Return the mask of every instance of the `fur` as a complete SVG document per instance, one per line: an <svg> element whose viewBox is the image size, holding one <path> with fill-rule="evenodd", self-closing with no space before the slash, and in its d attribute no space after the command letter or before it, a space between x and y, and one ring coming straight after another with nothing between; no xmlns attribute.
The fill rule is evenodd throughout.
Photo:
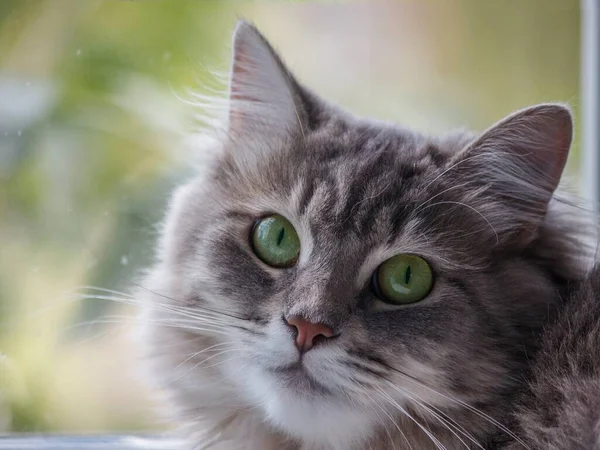
<svg viewBox="0 0 600 450"><path fill-rule="evenodd" d="M518 404L517 415L521 432L531 448L549 450L600 450L600 303L597 296L600 291L600 267L597 267L588 278L574 287L574 292L556 321L548 325L542 339L543 345L537 356L529 389ZM511 449L519 448L512 444Z"/></svg>
<svg viewBox="0 0 600 450"><path fill-rule="evenodd" d="M594 440L599 425L579 387L564 385L564 395L580 394L569 407L588 421L574 424L557 413L542 422L538 399L559 395L547 390L544 362L534 368L531 393L526 390L543 328L560 316L572 285L585 279L591 250L586 244L586 223L577 207L556 191L572 138L571 113L562 105L546 104L519 111L481 133L458 133L432 138L389 124L356 117L322 100L295 79L273 49L253 26L241 21L235 35L227 119L217 152L198 176L174 193L154 265L138 294L143 299L143 338L151 371L168 396L172 414L189 449L394 449L530 447L536 438L562 449L558 435L582 426L581 442ZM417 253L433 267L435 284L427 299L411 305L391 306L378 299L371 288L371 275L384 260L400 253ZM272 212L283 215L295 226L301 241L301 254L295 267L277 270L262 263L253 253L248 239L254 220ZM328 325L338 336L313 348L300 359L286 317L297 316ZM566 352L555 362L552 344L561 335L549 333L541 354L549 366L570 358ZM597 369L579 357L590 387L597 390ZM589 350L596 344L587 341L573 344ZM519 419L513 414L515 404L521 404ZM597 330L589 316L586 330ZM541 424L551 423L555 431L545 429Z"/></svg>

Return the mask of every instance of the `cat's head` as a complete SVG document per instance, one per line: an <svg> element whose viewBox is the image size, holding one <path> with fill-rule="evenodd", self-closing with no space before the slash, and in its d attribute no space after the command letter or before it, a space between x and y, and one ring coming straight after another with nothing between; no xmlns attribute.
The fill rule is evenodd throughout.
<svg viewBox="0 0 600 450"><path fill-rule="evenodd" d="M461 408L462 402L481 404L497 401L518 381L538 331L558 303L563 284L582 274L577 257L578 242L571 218L554 194L562 173L572 139L572 121L568 108L550 103L517 112L480 134L457 133L439 138L426 137L389 124L356 118L326 103L296 81L264 38L251 26L242 22L235 33L227 131L221 151L205 174L178 191L167 220L158 263L148 279L158 293L150 302L153 346L166 363L165 380L192 417L224 400L259 411L265 422L294 437L335 441L358 440L402 411L425 414L428 408Z"/></svg>

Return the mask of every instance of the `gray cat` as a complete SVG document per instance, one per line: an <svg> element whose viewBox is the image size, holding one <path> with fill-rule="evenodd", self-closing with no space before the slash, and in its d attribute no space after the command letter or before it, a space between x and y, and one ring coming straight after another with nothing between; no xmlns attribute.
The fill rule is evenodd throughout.
<svg viewBox="0 0 600 450"><path fill-rule="evenodd" d="M393 125L355 117L321 99L297 82L258 30L242 21L235 32L226 133L220 139L218 153L197 177L175 193L162 234L157 261L144 282L143 340L147 345L151 371L168 396L172 414L189 449L335 449L600 449L600 309L594 293L600 291L600 273L587 280L590 252L583 213L556 191L572 141L572 119L568 108L549 103L518 111L480 134L458 132L432 139Z"/></svg>

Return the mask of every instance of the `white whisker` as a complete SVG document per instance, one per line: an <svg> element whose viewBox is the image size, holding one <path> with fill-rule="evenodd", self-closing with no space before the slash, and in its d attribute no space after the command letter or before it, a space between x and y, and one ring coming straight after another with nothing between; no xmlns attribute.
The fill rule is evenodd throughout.
<svg viewBox="0 0 600 450"><path fill-rule="evenodd" d="M428 385L408 376L402 372L394 368L394 372L402 376L404 380L412 382L423 388L428 390L446 399L459 404L471 411L480 417L490 422L516 441L521 445L528 450L532 449L521 439L514 433L505 426L487 414L464 401L442 393Z"/></svg>
<svg viewBox="0 0 600 450"><path fill-rule="evenodd" d="M215 321L219 321L224 324L227 324L226 320L235 319L237 318L226 315L222 316L211 310L203 311L201 307L195 308L187 308L166 304L153 304L154 307L161 310L174 313L190 319L202 320L206 320L210 319ZM83 294L76 297L79 299L93 299L106 300L129 305L136 305L138 302L132 299L125 299L114 296L100 295L87 295Z"/></svg>
<svg viewBox="0 0 600 450"><path fill-rule="evenodd" d="M221 342L223 343L218 343L203 349L197 352L192 353L191 356L190 356L176 366L173 370L177 369L192 359L198 356L203 353L207 352L216 347L221 347L221 346L237 344L238 343L232 342Z"/></svg>
<svg viewBox="0 0 600 450"><path fill-rule="evenodd" d="M222 350L215 354L208 357L197 363L193 366L187 371L179 377L173 381L177 381L182 378L186 376L206 362L220 355L231 352L236 351L241 351L245 348L239 347ZM229 360L222 361L216 365L221 364L228 361L233 359L227 359ZM213 364L208 366L202 368L208 368L216 366ZM239 358L239 356L232 358L234 359Z"/></svg>
<svg viewBox="0 0 600 450"><path fill-rule="evenodd" d="M440 410L424 401L417 395L403 388L394 385L390 382L388 382L389 386L408 398L435 418L447 429L469 450L469 445L463 441L463 439L453 430L458 428L458 431L465 435L469 439L476 445L483 450L485 449L468 433L461 427L453 424L448 420L444 418Z"/></svg>
<svg viewBox="0 0 600 450"><path fill-rule="evenodd" d="M430 197L426 200L424 201L412 211L412 214L416 214L424 206L431 201L436 198L451 190L461 187L467 186L469 184L467 183L462 183L464 184L460 184L454 185Z"/></svg>
<svg viewBox="0 0 600 450"><path fill-rule="evenodd" d="M493 225L491 223L482 213L475 208L465 203L457 201L441 201L425 206L423 210L439 205L446 204L452 204L456 205L463 206L475 212L487 223L494 233L496 238L496 243L499 243L499 236Z"/></svg>
<svg viewBox="0 0 600 450"><path fill-rule="evenodd" d="M380 403L375 400L375 399L371 397L370 400L374 402L377 407L380 408L383 413L389 418L391 423L396 427L401 435L404 439L411 450L413 450L412 446L404 433L396 422ZM388 429L382 420L382 424L385 430L393 445L394 445L394 441ZM376 413L379 418L381 417ZM375 413L376 411L372 408Z"/></svg>
<svg viewBox="0 0 600 450"><path fill-rule="evenodd" d="M83 289L88 290L97 291L114 294L120 296L126 297L134 299L135 298L133 295L123 292L105 288L95 286L91 285L84 285L76 287L76 289Z"/></svg>
<svg viewBox="0 0 600 450"><path fill-rule="evenodd" d="M380 398L385 400L401 412L408 418L412 421L424 432L439 450L447 450L435 436L421 424L405 409L401 406L391 397L382 389L376 387L376 391L379 392Z"/></svg>
<svg viewBox="0 0 600 450"><path fill-rule="evenodd" d="M214 325L206 324L202 326L191 326L181 322L170 320L153 320L147 319L141 320L134 317L124 316L117 316L113 318L100 318L89 321L78 323L66 328L68 330L98 324L150 324L171 328L179 329L184 331L197 332L209 332L228 336L232 333L225 332L223 327L218 327Z"/></svg>
<svg viewBox="0 0 600 450"><path fill-rule="evenodd" d="M427 189L430 186L441 177L450 171L454 169L460 165L470 160L479 158L490 157L484 153L479 153L472 156L462 159L445 170L428 183L423 189ZM509 154L506 152L497 152L497 155L504 154Z"/></svg>

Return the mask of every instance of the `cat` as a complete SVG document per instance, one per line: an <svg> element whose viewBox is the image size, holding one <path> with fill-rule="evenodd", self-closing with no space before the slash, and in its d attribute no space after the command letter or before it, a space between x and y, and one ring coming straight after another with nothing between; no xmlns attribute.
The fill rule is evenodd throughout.
<svg viewBox="0 0 600 450"><path fill-rule="evenodd" d="M598 270L588 279L592 254L584 214L558 187L571 145L573 124L569 108L559 104L542 104L518 111L480 133L458 132L431 138L393 124L357 117L322 99L294 78L274 49L253 25L241 20L234 33L226 126L217 151L198 175L175 192L165 220L155 262L138 291L143 304L141 333L148 363L187 449L312 450L469 448L600 449L598 305L594 294L600 287Z"/></svg>

